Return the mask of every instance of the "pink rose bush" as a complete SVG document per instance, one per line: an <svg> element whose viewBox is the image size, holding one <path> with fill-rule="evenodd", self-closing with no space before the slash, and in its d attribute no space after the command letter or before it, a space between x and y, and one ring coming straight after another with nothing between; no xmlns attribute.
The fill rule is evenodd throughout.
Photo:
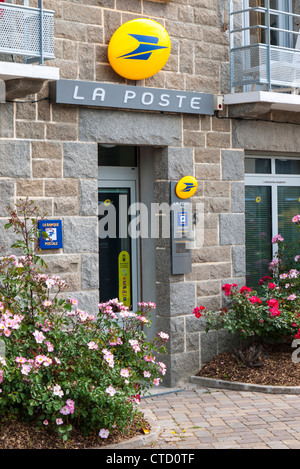
<svg viewBox="0 0 300 469"><path fill-rule="evenodd" d="M48 276L40 271L47 266L37 254L39 237L43 233L36 233L36 220L40 219L37 210L32 203L26 201L19 204L16 211L10 209L10 220L6 226L23 238L12 246L23 251L23 256L2 257L0 261L0 340L5 346L5 357L0 357L0 418L15 416L19 419L29 421L49 432L57 431L66 442L74 428L79 429L86 435L93 434L106 439L116 430L123 431L139 412L140 396L152 387L160 384L166 372L166 366L155 357L164 353L168 335L161 331L151 342L147 339L144 329L151 325L150 315L156 307L154 303L139 303L137 312L132 312L117 299L98 304L98 311L94 314L81 310L76 299L67 297L66 292L67 285L57 276Z"/></svg>
<svg viewBox="0 0 300 469"><path fill-rule="evenodd" d="M206 323L206 330L223 328L233 333L238 333L242 338L251 337L272 340L280 340L284 338L300 338L300 239L293 244L285 241L282 234L272 237L271 243L276 245L276 256L270 261L269 266L270 275L265 275L259 282L257 291L245 285L240 287L235 283L221 285L224 296L228 301L228 306L218 311L204 311L205 307L196 307L193 312L196 318L205 317ZM300 215L296 215L291 220L296 226L299 232L300 222ZM200 308L204 309L202 310L200 315Z"/></svg>

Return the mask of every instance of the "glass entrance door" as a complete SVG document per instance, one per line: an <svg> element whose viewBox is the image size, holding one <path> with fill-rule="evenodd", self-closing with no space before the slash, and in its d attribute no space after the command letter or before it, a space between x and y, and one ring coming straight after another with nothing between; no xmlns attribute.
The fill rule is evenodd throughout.
<svg viewBox="0 0 300 469"><path fill-rule="evenodd" d="M107 238L99 238L100 274L100 298L101 302L105 302L113 298L119 298L126 306L130 306L132 295L130 278L131 276L131 260L132 256L131 243L128 234L128 207L130 199L130 188L99 188L98 193L98 201L99 205L103 204L107 210L113 209L112 215L116 220L111 220L112 226L107 228ZM106 215L99 215L100 223Z"/></svg>
<svg viewBox="0 0 300 469"><path fill-rule="evenodd" d="M99 171L98 203L99 209L99 254L100 302L105 302L110 299L117 298L125 305L135 310L137 307L139 284L138 279L138 245L137 240L129 229L131 218L129 214L129 209L130 205L136 202L137 190L136 172L125 168L112 169L101 167Z"/></svg>

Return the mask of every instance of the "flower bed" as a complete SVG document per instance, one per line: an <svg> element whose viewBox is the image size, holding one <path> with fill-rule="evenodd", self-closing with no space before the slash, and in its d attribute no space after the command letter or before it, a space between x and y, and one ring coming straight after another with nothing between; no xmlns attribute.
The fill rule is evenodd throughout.
<svg viewBox="0 0 300 469"><path fill-rule="evenodd" d="M111 446L130 443L134 439L139 437L144 438L146 433L153 433L148 421L145 421L142 417L138 417L129 425L125 428L125 432L116 430L110 434L109 439L100 439L97 433L88 436L84 436L81 431L74 428L70 434L68 439L65 443L58 433L47 428L36 427L32 422L28 423L14 419L5 419L0 422L0 449L78 449L101 448L105 449Z"/></svg>
<svg viewBox="0 0 300 469"><path fill-rule="evenodd" d="M247 383L268 386L300 386L300 363L293 362L292 357L293 350L290 344L265 344L264 348L266 355L260 366L249 367L237 361L231 352L224 352L215 357L200 370L197 374L198 376L234 382Z"/></svg>
<svg viewBox="0 0 300 469"><path fill-rule="evenodd" d="M206 331L224 329L234 334L238 334L242 344L246 339L253 343L246 350L236 350L234 354L228 352L215 357L198 372L198 376L231 381L245 382L255 384L282 386L300 386L299 372L300 368L298 353L296 348L300 342L300 270L299 239L294 243L286 242L280 233L272 238L272 244L277 244L277 254L271 261L269 265L270 275L266 275L260 280L257 290L250 288L246 285L239 287L236 283L222 285L222 289L229 305L218 311L206 311L203 306L197 307L193 311L196 318L204 316L206 320ZM300 215L296 215L291 221L296 225L299 233L300 221ZM257 345L265 347L259 351Z"/></svg>
<svg viewBox="0 0 300 469"><path fill-rule="evenodd" d="M78 308L78 301L73 298L63 298L61 294L65 292L67 285L58 277L41 274L39 266L45 267L44 261L37 255L39 240L45 233L36 232L36 221L41 218L31 201L19 202L16 210L11 210L7 229L11 228L22 238L11 247L23 250L22 256L11 255L0 260L0 420L3 429L3 422L19 421L60 436L63 442L67 442L75 432L94 441L108 441L121 433L125 434L135 428L135 422L143 417L138 410L142 393L154 386L158 386L166 370L164 363L155 361L156 352L164 353L168 335L161 331L153 341L148 341L143 328L152 325L149 316L155 307L154 303L139 303L139 310L135 314L116 299L99 304L99 310L95 316Z"/></svg>

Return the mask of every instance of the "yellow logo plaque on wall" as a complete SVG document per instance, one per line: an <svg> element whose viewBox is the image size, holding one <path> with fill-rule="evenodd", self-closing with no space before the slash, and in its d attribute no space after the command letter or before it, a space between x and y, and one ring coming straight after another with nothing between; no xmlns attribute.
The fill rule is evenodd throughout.
<svg viewBox="0 0 300 469"><path fill-rule="evenodd" d="M197 189L198 185L197 180L192 176L184 176L177 184L175 190L177 197L181 198L182 199L186 199L192 197L195 193Z"/></svg>
<svg viewBox="0 0 300 469"><path fill-rule="evenodd" d="M162 69L167 62L171 51L171 41L169 35L163 26L158 22L148 19L135 19L125 23L113 34L108 47L108 58L111 65L117 74L128 79L137 80L145 79L154 75Z"/></svg>
<svg viewBox="0 0 300 469"><path fill-rule="evenodd" d="M122 251L119 255L118 261L119 281L119 301L123 302L124 306L131 306L131 286L130 263L130 257L128 252Z"/></svg>

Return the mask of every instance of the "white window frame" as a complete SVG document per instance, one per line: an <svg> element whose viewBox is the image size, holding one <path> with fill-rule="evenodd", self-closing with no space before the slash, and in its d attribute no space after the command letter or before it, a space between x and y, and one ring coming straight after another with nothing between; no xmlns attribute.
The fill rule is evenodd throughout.
<svg viewBox="0 0 300 469"><path fill-rule="evenodd" d="M271 160L271 174L245 173L245 186L266 186L271 187L271 206L272 228L272 236L276 236L278 233L278 187L285 185L288 187L300 187L300 175L276 174L275 171L276 159L295 160L295 159L300 161L300 158L277 156L271 156L247 155L246 158L263 159ZM276 254L277 244L272 244L273 256Z"/></svg>
<svg viewBox="0 0 300 469"><path fill-rule="evenodd" d="M277 45L281 47L286 47L293 48L293 35L288 33L280 32L279 34L280 40L280 44ZM277 0L277 10L280 11L292 13L293 11L293 0ZM293 30L293 18L285 15L279 15L279 29L286 29ZM243 28L248 28L250 25L250 16L249 12L244 12L243 17ZM250 29L245 29L243 40L245 45L250 44ZM249 0L243 0L243 9L249 9Z"/></svg>

